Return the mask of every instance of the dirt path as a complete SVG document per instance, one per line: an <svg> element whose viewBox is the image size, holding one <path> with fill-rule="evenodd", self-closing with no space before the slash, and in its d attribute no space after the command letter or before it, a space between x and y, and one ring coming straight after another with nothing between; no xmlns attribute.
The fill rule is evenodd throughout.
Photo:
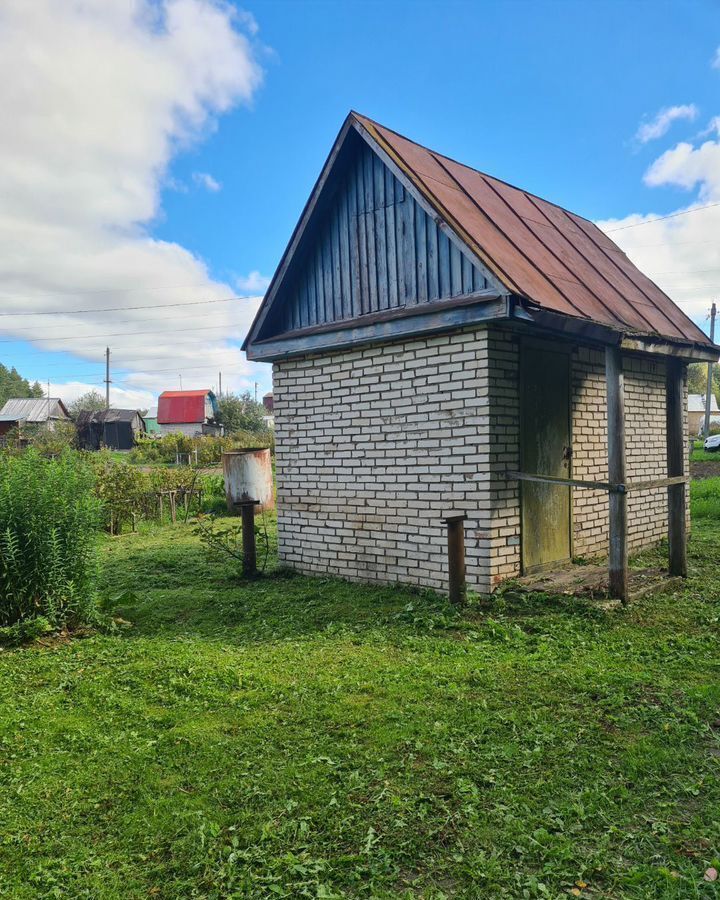
<svg viewBox="0 0 720 900"><path fill-rule="evenodd" d="M703 479L715 477L720 477L720 458L716 461L691 461L690 465L691 475L692 479Z"/></svg>

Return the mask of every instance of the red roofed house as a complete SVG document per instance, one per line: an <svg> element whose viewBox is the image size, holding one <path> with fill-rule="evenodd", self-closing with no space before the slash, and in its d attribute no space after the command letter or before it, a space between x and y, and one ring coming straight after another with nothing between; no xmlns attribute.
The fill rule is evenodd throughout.
<svg viewBox="0 0 720 900"><path fill-rule="evenodd" d="M364 117L349 114L308 202L243 346L250 360L272 362L277 450L278 535L281 561L300 570L379 582L406 582L442 590L448 586L447 529L464 516L466 577L472 590L490 591L504 579L570 563L574 557L610 556L610 589L624 598L628 592L627 553L669 538L670 572L686 573L687 455L686 373L688 361L717 361L719 348L591 220L425 148Z"/></svg>
<svg viewBox="0 0 720 900"><path fill-rule="evenodd" d="M180 433L190 436L207 434L222 435L222 427L218 421L218 407L216 395L209 388L200 390L188 390L166 391L161 394L158 401L157 422L161 434Z"/></svg>

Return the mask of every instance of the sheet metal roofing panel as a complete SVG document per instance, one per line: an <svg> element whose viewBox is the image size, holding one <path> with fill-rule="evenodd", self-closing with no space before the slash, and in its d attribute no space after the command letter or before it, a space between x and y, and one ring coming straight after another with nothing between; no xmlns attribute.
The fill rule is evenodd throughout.
<svg viewBox="0 0 720 900"><path fill-rule="evenodd" d="M201 423L205 421L205 397L211 392L207 390L194 390L190 391L166 391L159 396L157 420L159 424Z"/></svg>
<svg viewBox="0 0 720 900"><path fill-rule="evenodd" d="M523 295L548 310L586 319L613 327L710 346L709 339L656 284L639 271L620 248L593 223L543 199L435 153L362 116L352 114L357 121L403 171L436 210L447 221L512 292Z"/></svg>
<svg viewBox="0 0 720 900"><path fill-rule="evenodd" d="M0 413L4 416L10 416L30 422L43 422L50 418L67 418L67 411L60 398L24 398L13 398L6 401Z"/></svg>

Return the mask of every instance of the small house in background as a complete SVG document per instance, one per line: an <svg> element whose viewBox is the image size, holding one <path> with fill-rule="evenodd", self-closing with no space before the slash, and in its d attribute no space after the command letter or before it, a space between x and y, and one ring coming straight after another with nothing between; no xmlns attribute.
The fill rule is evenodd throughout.
<svg viewBox="0 0 720 900"><path fill-rule="evenodd" d="M688 394L688 417L689 435L693 437L701 433L703 429L704 425L706 402L706 397L700 394ZM717 423L720 415L720 410L715 396L711 393L710 415L711 413L711 424Z"/></svg>
<svg viewBox="0 0 720 900"><path fill-rule="evenodd" d="M160 427L157 420L157 412L158 414L157 406L148 410L148 413L143 417L145 422L146 429L146 433L150 435L156 434L160 434Z"/></svg>
<svg viewBox="0 0 720 900"><path fill-rule="evenodd" d="M270 429L274 429L273 399L273 392L271 391L264 394L262 401L265 410L265 414L263 417L263 421L266 427Z"/></svg>
<svg viewBox="0 0 720 900"><path fill-rule="evenodd" d="M190 436L205 435L222 435L223 430L218 420L218 403L215 393L207 388L202 390L166 391L159 396L157 415L157 421L161 434L180 433Z"/></svg>
<svg viewBox="0 0 720 900"><path fill-rule="evenodd" d="M4 438L7 434L16 429L21 433L24 426L41 426L53 430L58 422L70 421L69 413L61 399L57 398L12 398L7 400L0 412L0 439Z"/></svg>
<svg viewBox="0 0 720 900"><path fill-rule="evenodd" d="M137 433L145 433L145 422L137 410L129 409L106 409L97 411L83 411L79 413L76 422L78 438L78 443L81 449L94 451L104 447L115 450L129 450L134 447Z"/></svg>

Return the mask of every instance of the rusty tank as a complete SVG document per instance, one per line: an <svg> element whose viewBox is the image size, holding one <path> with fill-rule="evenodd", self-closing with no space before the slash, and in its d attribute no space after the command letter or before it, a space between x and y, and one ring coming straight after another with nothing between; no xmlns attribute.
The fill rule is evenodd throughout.
<svg viewBox="0 0 720 900"><path fill-rule="evenodd" d="M245 448L237 451L223 452L222 459L225 493L228 510L238 512L238 507L234 505L242 499L251 499L259 501L255 511L270 510L275 506L271 453L269 448Z"/></svg>

